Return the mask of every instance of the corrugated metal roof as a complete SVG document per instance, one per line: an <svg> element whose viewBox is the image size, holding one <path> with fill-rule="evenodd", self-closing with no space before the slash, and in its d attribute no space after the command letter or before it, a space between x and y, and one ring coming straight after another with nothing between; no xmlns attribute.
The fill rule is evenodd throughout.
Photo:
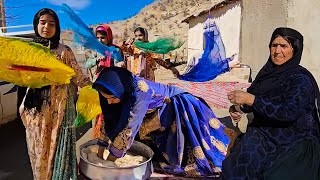
<svg viewBox="0 0 320 180"><path fill-rule="evenodd" d="M209 8L199 10L193 14L187 17L183 20L181 22L189 23L190 19L192 19L204 14L208 13L209 11L213 11L221 8L229 4L239 1L242 1L240 0L211 0L212 4L211 7L207 7Z"/></svg>

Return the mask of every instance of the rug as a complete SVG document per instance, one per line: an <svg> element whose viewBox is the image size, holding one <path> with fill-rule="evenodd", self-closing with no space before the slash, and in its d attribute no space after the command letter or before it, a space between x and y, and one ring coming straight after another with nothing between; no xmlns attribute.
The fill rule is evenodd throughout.
<svg viewBox="0 0 320 180"><path fill-rule="evenodd" d="M178 83L169 83L169 85L177 86L194 95L202 98L208 103L210 107L213 107L221 109L225 109L229 108L230 104L228 99L227 97L227 93L234 90L246 90L250 85L250 83L230 82L180 82Z"/></svg>

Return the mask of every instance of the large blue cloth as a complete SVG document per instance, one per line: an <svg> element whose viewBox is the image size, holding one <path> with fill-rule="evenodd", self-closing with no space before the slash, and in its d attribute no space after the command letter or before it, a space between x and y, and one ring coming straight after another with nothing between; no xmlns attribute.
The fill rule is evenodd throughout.
<svg viewBox="0 0 320 180"><path fill-rule="evenodd" d="M68 5L64 4L63 4L61 9L63 13L59 15L61 20L62 18L64 21L63 25L64 25L63 29L70 31L74 33L75 42L88 49L91 49L96 51L103 55L107 54L111 54L112 58L118 62L123 61L123 58L120 51L117 47L113 46L107 46L101 43L97 40L95 35L91 29L86 25Z"/></svg>
<svg viewBox="0 0 320 180"><path fill-rule="evenodd" d="M105 145L114 156L118 157L122 157L130 147L136 135L142 140L151 140L157 148L158 155L163 157L163 161L159 164L165 172L188 176L211 176L221 172L222 164L227 152L227 148L230 142L229 138L225 133L225 127L216 117L212 111L203 100L188 93L179 88L149 81L143 79L132 75L135 89L135 101L132 105L129 118L127 119L120 118L118 123L125 124L122 130L112 139L112 143L108 144L103 138L99 139L101 145ZM99 84L103 83L102 76L99 80ZM110 83L104 87L110 87ZM107 122L108 118L103 120ZM109 134L105 132L106 137ZM103 72L99 77L104 74Z"/></svg>
<svg viewBox="0 0 320 180"><path fill-rule="evenodd" d="M186 72L186 73L180 76L179 79L187 81L199 82L203 82L212 80L222 73L229 71L229 66L228 62L233 58L226 58L225 52L225 48L222 41L220 32L218 28L213 19L210 16L205 23L205 30L204 34L206 45L203 53L197 64L193 65Z"/></svg>

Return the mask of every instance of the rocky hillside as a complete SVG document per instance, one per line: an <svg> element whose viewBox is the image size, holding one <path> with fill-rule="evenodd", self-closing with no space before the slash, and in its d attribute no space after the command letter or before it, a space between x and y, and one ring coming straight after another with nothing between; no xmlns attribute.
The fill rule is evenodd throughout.
<svg viewBox="0 0 320 180"><path fill-rule="evenodd" d="M122 21L118 21L106 23L112 28L116 45L119 44L130 37L133 37L133 30L139 26L147 28L149 35L149 40L152 41L159 37L176 36L180 38L186 42L177 52L180 57L182 54L186 57L187 50L186 52L188 29L188 24L180 22L190 15L196 13L200 10L209 8L218 0L158 0L153 3L149 5L142 9L139 13L132 17L128 19Z"/></svg>

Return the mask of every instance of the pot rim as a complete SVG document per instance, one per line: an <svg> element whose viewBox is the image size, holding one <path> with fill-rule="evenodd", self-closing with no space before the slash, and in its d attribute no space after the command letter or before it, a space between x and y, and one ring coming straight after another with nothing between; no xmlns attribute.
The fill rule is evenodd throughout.
<svg viewBox="0 0 320 180"><path fill-rule="evenodd" d="M83 144L79 146L80 152L80 162L81 160L91 165L99 168L114 169L131 169L142 166L143 165L148 163L152 160L154 153L151 148L143 143L137 141L133 141L133 143L139 143L147 147L148 151L149 149L151 153L151 157L150 157L144 162L137 165L132 166L120 167L116 167L100 166L98 165L90 162L86 160L82 157L82 152L81 154L82 149L88 147L88 146L97 145L97 140L95 139L91 140L90 140Z"/></svg>

